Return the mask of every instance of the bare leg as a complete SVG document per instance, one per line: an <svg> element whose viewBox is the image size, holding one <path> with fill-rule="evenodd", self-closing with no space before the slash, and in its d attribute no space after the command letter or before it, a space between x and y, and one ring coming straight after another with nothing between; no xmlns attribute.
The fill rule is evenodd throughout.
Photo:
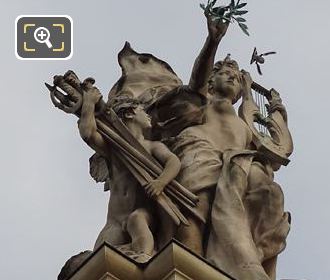
<svg viewBox="0 0 330 280"><path fill-rule="evenodd" d="M95 243L94 247L94 251L97 249L106 242L110 244L115 246L127 243L128 242L128 238L127 234L123 231L121 226L118 222L112 221L107 222L107 223L99 234Z"/></svg>
<svg viewBox="0 0 330 280"><path fill-rule="evenodd" d="M130 236L131 236L132 242L131 246L133 250L137 253L146 254L150 256L152 255L154 248L154 240L152 232L151 233L152 218L151 214L144 208L139 208L130 214L128 218L127 225L127 230Z"/></svg>

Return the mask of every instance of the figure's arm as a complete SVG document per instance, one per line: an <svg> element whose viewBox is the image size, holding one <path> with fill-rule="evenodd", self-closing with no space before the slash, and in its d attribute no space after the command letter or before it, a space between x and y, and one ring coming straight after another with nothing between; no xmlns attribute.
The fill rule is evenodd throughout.
<svg viewBox="0 0 330 280"><path fill-rule="evenodd" d="M229 23L224 23L221 21L213 21L210 15L206 15L207 19L208 31L208 35L205 43L200 53L196 59L193 68L190 79L189 84L190 89L194 92L198 92L206 97L207 91L208 79L209 79L211 72L213 68L215 56L218 46L221 40L224 36L227 30Z"/></svg>
<svg viewBox="0 0 330 280"><path fill-rule="evenodd" d="M95 107L98 102L102 97L101 93L99 91L96 87L91 87L85 91L83 98L83 102L81 112L81 116L78 122L79 131L82 138L89 146L99 154L105 157L109 151L108 143L104 140L101 134L97 131L97 127L95 117Z"/></svg>
<svg viewBox="0 0 330 280"><path fill-rule="evenodd" d="M163 143L156 141L152 143L151 154L164 166L163 171L158 178L150 182L145 188L147 192L150 196L158 196L162 192L166 185L168 185L178 174L181 168L181 163L177 156L171 152Z"/></svg>

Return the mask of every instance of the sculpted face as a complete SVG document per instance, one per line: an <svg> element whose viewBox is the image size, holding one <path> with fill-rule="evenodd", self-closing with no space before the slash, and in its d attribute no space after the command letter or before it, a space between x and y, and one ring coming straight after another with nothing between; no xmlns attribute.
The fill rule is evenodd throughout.
<svg viewBox="0 0 330 280"><path fill-rule="evenodd" d="M134 110L135 114L134 117L134 121L140 125L143 129L151 128L151 117L146 113L142 107L143 106L139 106L135 109Z"/></svg>
<svg viewBox="0 0 330 280"><path fill-rule="evenodd" d="M112 101L111 107L123 122L126 124L130 123L133 124L133 123L143 129L149 129L152 127L151 124L151 117L145 112L143 108L135 99L130 97L131 96L125 96L123 95L116 98Z"/></svg>
<svg viewBox="0 0 330 280"><path fill-rule="evenodd" d="M241 75L240 71L236 68L234 64L226 63L219 69L214 71L211 80L211 91L215 97L222 98L230 99L234 103L239 99L241 91Z"/></svg>

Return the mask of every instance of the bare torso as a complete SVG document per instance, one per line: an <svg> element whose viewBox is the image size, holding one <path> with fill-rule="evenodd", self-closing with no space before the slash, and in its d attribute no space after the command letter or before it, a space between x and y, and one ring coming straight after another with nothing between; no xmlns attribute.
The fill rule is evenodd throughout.
<svg viewBox="0 0 330 280"><path fill-rule="evenodd" d="M202 124L189 127L183 130L176 138L175 142L172 147L172 151L178 156L182 164L181 172L179 173L178 180L187 188L195 193L210 187L215 186L219 178L222 165L222 155L225 150L237 150L241 151L249 148L252 139L252 135L249 129L242 119L237 115L232 105L224 101L219 101L215 100L208 105L205 112L206 116L206 121Z"/></svg>
<svg viewBox="0 0 330 280"><path fill-rule="evenodd" d="M209 105L206 110L206 120L204 124L190 127L185 130L185 131L195 135L199 135L203 138L207 137L207 138L212 144L215 149L221 152L230 149L236 150L240 150L248 148L252 140L252 135L250 130L248 127L240 117L238 117L231 104L230 105L220 101L215 101Z"/></svg>
<svg viewBox="0 0 330 280"><path fill-rule="evenodd" d="M145 204L146 195L140 184L130 172L124 164L117 158L111 160L111 166L110 166L112 177L110 191L111 193L109 202L108 213L108 220L116 221L117 222L122 223L136 208L144 206ZM150 141L144 139L142 144L146 150L150 153L151 147Z"/></svg>

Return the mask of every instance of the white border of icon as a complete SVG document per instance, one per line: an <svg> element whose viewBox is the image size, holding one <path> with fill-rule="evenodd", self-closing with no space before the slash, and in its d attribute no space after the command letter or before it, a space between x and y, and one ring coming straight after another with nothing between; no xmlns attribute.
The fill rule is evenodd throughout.
<svg viewBox="0 0 330 280"><path fill-rule="evenodd" d="M71 17L67 15L21 15L15 18L15 55L17 59L22 60L67 60L72 58L73 54L73 21ZM23 17L63 17L68 18L71 24L71 50L69 56L68 56L64 58L24 58L20 56L19 55L17 51L17 26L18 20L22 18Z"/></svg>

